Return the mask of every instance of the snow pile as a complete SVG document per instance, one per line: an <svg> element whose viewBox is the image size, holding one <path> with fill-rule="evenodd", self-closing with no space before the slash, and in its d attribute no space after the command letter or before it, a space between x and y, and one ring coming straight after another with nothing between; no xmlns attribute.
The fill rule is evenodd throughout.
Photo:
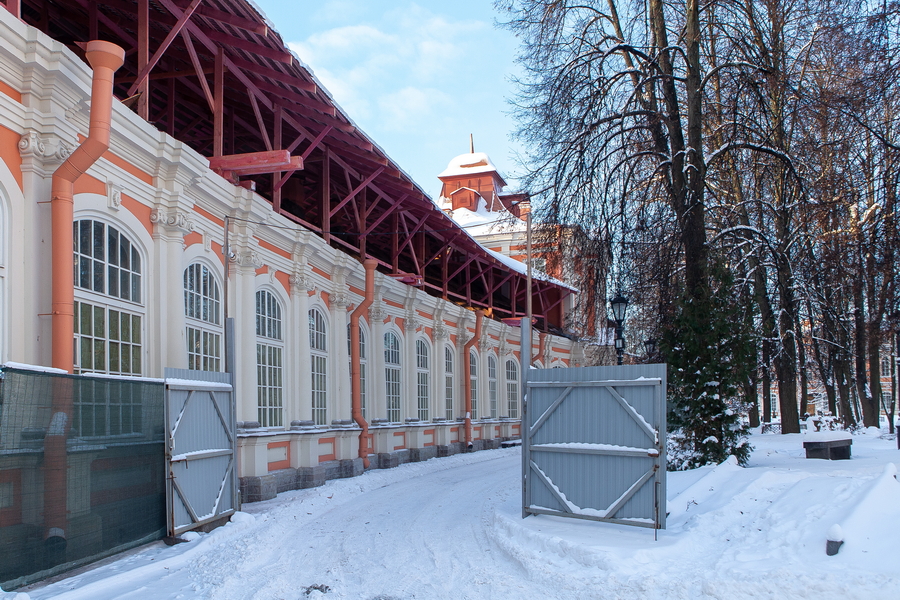
<svg viewBox="0 0 900 600"><path fill-rule="evenodd" d="M755 449L745 469L732 458L719 465L668 474L668 526L654 542L654 530L543 515L521 519L521 457L519 448L478 452L370 472L356 478L332 481L321 487L284 493L270 501L248 505L228 525L208 534L184 535L192 542L169 547L156 543L105 565L29 592L30 598L0 595L0 600L144 600L206 599L247 600L322 598L510 598L533 599L560 598L679 600L808 598L818 600L895 600L900 597L900 573L896 549L900 535L900 484L895 477L900 455L893 442L871 435L855 435L852 461L805 460L801 434L752 436ZM836 555L826 556L826 540L839 536L844 543Z"/></svg>

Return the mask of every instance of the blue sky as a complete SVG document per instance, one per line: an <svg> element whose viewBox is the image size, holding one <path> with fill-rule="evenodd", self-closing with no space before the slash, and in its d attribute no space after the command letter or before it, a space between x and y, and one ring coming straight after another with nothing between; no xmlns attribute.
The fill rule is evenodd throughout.
<svg viewBox="0 0 900 600"><path fill-rule="evenodd" d="M436 196L441 186L436 177L453 157L468 151L468 135L474 134L476 151L486 151L509 182L518 169L515 159L516 148L508 135L516 128L506 100L514 93L508 77L516 71L517 40L508 32L494 26L497 15L490 0L255 0L287 43L312 70L348 115L429 194Z"/></svg>

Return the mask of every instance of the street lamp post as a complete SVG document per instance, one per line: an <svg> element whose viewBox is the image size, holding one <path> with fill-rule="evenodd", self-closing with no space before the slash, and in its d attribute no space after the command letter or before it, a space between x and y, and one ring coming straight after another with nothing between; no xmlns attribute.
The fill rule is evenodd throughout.
<svg viewBox="0 0 900 600"><path fill-rule="evenodd" d="M657 340L655 338L651 337L644 341L645 348L648 362L652 361L655 356L657 344Z"/></svg>
<svg viewBox="0 0 900 600"><path fill-rule="evenodd" d="M629 300L619 291L615 298L610 299L610 303L612 310L614 319L616 323L616 330L615 347L617 355L617 365L623 365L624 347L623 327Z"/></svg>

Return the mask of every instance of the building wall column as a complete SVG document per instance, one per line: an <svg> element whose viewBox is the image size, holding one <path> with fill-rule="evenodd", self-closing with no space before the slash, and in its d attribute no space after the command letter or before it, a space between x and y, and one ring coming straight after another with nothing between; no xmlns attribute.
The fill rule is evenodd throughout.
<svg viewBox="0 0 900 600"><path fill-rule="evenodd" d="M291 306L293 321L289 338L286 342L290 343L290 355L285 362L288 367L291 384L290 398L286 400L286 424L290 425L293 420L312 420L311 391L311 365L309 335L309 292L313 287L305 259L301 259L290 278L291 290Z"/></svg>
<svg viewBox="0 0 900 600"><path fill-rule="evenodd" d="M232 296L234 304L233 309L228 313L235 315L235 386L238 421L258 421L257 368L256 343L256 270L261 264L254 247L244 242L234 244L235 257L232 271L234 275L232 289L236 290Z"/></svg>
<svg viewBox="0 0 900 600"><path fill-rule="evenodd" d="M383 307L383 303L376 289L376 298L369 309L370 341L370 350L368 354L368 362L371 374L370 396L367 400L367 411L370 423L374 419L387 419L385 380L384 337L384 320L387 314ZM376 273L376 285L379 277Z"/></svg>
<svg viewBox="0 0 900 600"><path fill-rule="evenodd" d="M185 211L157 208L151 214L151 220L154 224L152 256L153 263L148 270L156 275L152 282L147 278L147 297L146 343L150 353L145 375L162 377L166 367L187 368L187 352L185 336L185 325L183 279L184 266L182 261L184 240L184 235L193 231L194 225Z"/></svg>
<svg viewBox="0 0 900 600"><path fill-rule="evenodd" d="M330 297L330 316L331 326L329 340L330 347L329 356L328 418L330 421L351 419L351 400L348 343L348 318L347 309L350 303L350 298L344 283L336 283Z"/></svg>

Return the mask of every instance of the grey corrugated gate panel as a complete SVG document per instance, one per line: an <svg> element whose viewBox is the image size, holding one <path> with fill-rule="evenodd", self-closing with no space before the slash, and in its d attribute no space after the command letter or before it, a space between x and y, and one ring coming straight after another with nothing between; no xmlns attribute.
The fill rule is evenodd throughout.
<svg viewBox="0 0 900 600"><path fill-rule="evenodd" d="M166 390L167 464L168 479L167 483L168 531L173 536L229 515L239 508L236 475L236 447L233 393L229 374L167 369Z"/></svg>
<svg viewBox="0 0 900 600"><path fill-rule="evenodd" d="M529 370L526 385L527 397L523 436L523 471L524 475L523 514L548 514L665 529L666 365L626 365L618 366Z"/></svg>

